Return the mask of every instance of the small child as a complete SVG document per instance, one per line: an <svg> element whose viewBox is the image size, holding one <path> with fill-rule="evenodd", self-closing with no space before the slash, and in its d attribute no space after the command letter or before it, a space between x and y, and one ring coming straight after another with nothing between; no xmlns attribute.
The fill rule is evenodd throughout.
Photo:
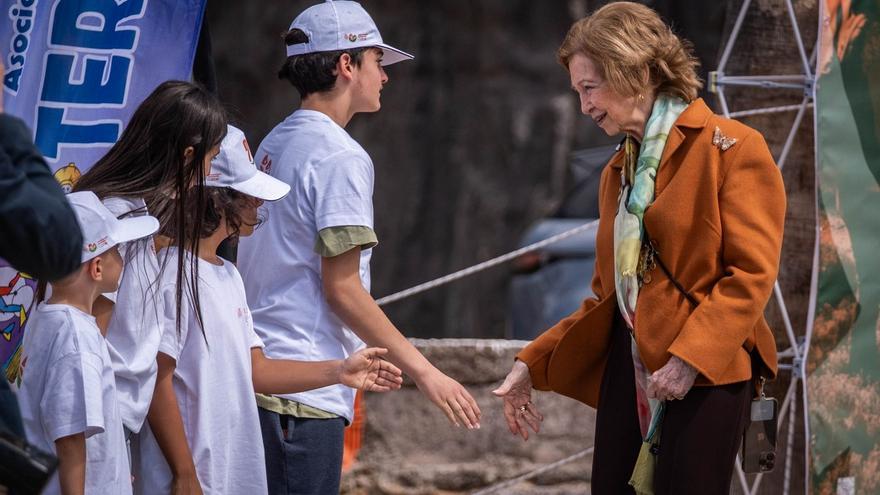
<svg viewBox="0 0 880 495"><path fill-rule="evenodd" d="M30 442L43 449L55 452L59 459L58 474L45 489L44 494L132 493L132 489L127 449L116 396L116 387L107 344L90 312L99 294L116 291L123 263L116 245L152 235L160 227L157 218L147 216L118 220L92 192L78 192L67 195L79 222L84 242L81 267L74 273L51 284L52 294L48 301L40 304L32 314L23 340L22 382L19 396L26 433Z"/></svg>
<svg viewBox="0 0 880 495"><path fill-rule="evenodd" d="M190 267L193 254L197 256L199 275L198 286L185 289L180 321L173 303L159 310L164 313L163 336L159 349L157 382L146 425L139 436L135 464L135 492L151 495L173 493L258 494L267 492L266 470L255 393L292 393L341 383L369 391L386 391L399 388L402 381L400 370L380 358L387 350L374 348L362 350L343 360L311 362L266 359L262 351L263 344L253 329L242 280L234 265L216 255L218 246L225 238L250 235L258 223L258 208L264 200L278 200L289 192L290 186L257 170L242 132L231 125L206 179L207 211L189 212L191 221L201 214L203 229L197 253L181 253L173 246L160 251L160 261L176 267L178 257L185 256L184 266ZM168 269L160 279L160 292L174 290L177 275ZM200 311L194 307L192 293L199 293ZM170 295L163 300L175 301Z"/></svg>

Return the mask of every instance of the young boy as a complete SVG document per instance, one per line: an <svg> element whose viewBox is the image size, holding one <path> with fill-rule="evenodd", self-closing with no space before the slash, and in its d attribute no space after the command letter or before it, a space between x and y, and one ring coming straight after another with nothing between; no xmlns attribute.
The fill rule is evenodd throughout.
<svg viewBox="0 0 880 495"><path fill-rule="evenodd" d="M116 291L122 268L122 260L117 248L118 244L149 236L158 229L159 222L151 216L117 220L91 191L68 194L83 234L82 265L72 274L51 284L52 296L33 311L23 343L22 382L19 396L26 433L30 442L45 450L56 452L59 459L58 476L46 487L45 494L61 493L68 494L99 493L127 494L132 492L128 455L116 395L115 381L106 342L91 314L94 302L100 294Z"/></svg>
<svg viewBox="0 0 880 495"><path fill-rule="evenodd" d="M260 145L255 158L264 170L292 187L291 195L266 207L268 220L252 237L242 240L239 247L239 263L255 325L269 358L317 360L343 358L365 343L389 349L388 359L413 378L421 391L442 410L453 423L478 428L480 412L476 402L462 386L429 363L394 326L369 294L371 249L378 243L373 227L373 164L367 153L344 129L355 114L380 110L380 92L388 79L383 66L414 57L384 43L374 22L358 2L330 1L308 8L294 20L285 38L288 57L278 75L296 87L302 99L301 107L273 129ZM304 393L257 396L271 493L333 494L339 491L344 425L352 420L355 391L342 385Z"/></svg>

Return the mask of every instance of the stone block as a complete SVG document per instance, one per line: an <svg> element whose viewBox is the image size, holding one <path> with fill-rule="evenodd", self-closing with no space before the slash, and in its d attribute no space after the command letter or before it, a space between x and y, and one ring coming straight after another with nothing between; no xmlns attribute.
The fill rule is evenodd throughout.
<svg viewBox="0 0 880 495"><path fill-rule="evenodd" d="M501 383L509 370L515 354L526 342L516 341L463 339L412 340L417 348L442 370L461 382L474 397L482 411L481 429L471 430L451 425L442 412L422 395L411 381L407 381L401 390L387 394L366 394L364 404L366 419L362 446L356 466L343 477L343 494L374 493L379 494L466 493L507 480L592 447L595 413L593 409L576 401L549 392L534 392L533 401L545 417L540 433L525 441L509 432L503 417L502 401L490 393ZM526 493L523 487L531 487L529 493L587 493L591 457L587 456L511 488L517 493Z"/></svg>

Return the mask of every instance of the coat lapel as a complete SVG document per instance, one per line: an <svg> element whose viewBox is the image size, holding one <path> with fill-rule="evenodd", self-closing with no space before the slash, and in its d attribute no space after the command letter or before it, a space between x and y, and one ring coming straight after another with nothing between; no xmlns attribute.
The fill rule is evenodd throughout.
<svg viewBox="0 0 880 495"><path fill-rule="evenodd" d="M670 131L661 159L657 176L655 182L655 201L672 179L680 166L681 160L675 161L670 160L685 139L684 128L699 129L704 128L712 113L701 98L691 103L679 117Z"/></svg>

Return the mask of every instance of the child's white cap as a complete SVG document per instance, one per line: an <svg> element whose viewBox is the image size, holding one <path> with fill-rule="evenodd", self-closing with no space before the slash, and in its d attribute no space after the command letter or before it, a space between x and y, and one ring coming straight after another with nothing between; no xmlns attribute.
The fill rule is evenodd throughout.
<svg viewBox="0 0 880 495"><path fill-rule="evenodd" d="M159 227L159 221L154 217L148 215L121 219L117 219L92 191L88 191L70 193L66 196L74 211L79 222L83 238L83 246L82 263L86 262L107 251L118 244L146 237L156 232Z"/></svg>
<svg viewBox="0 0 880 495"><path fill-rule="evenodd" d="M356 48L369 47L380 48L383 52L382 65L387 66L402 61L414 59L412 55L392 46L385 44L374 21L358 2L350 1L328 1L308 8L295 18L290 26L290 30L299 29L309 37L308 42L286 46L287 57L318 52L339 51Z"/></svg>
<svg viewBox="0 0 880 495"><path fill-rule="evenodd" d="M221 143L219 154L212 160L210 173L206 177L205 185L212 187L228 187L259 199L270 201L278 200L288 194L290 190L289 185L257 169L248 144L243 132L237 128L229 125L226 136Z"/></svg>

